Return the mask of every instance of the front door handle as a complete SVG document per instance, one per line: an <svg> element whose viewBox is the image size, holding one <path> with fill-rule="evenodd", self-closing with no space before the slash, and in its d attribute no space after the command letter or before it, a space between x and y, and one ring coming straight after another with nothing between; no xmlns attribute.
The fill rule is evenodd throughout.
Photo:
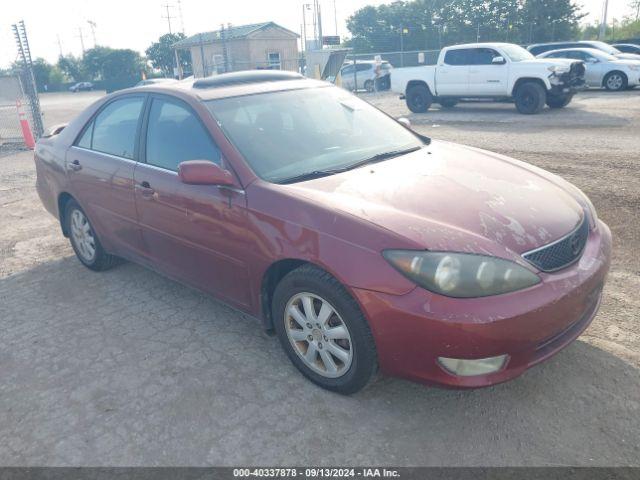
<svg viewBox="0 0 640 480"><path fill-rule="evenodd" d="M144 181L137 185L136 186L136 187L140 192L142 196L146 198L150 198L154 196L155 192L155 190L150 186L149 182L145 181Z"/></svg>
<svg viewBox="0 0 640 480"><path fill-rule="evenodd" d="M82 169L82 167L78 159L74 160L70 163L68 165L68 169L72 171L78 171Z"/></svg>

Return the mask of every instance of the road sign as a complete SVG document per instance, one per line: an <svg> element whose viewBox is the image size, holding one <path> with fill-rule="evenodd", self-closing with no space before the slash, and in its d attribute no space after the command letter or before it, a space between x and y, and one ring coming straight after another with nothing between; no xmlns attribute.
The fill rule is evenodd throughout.
<svg viewBox="0 0 640 480"><path fill-rule="evenodd" d="M341 41L339 36L323 36L322 40L323 45L340 45Z"/></svg>

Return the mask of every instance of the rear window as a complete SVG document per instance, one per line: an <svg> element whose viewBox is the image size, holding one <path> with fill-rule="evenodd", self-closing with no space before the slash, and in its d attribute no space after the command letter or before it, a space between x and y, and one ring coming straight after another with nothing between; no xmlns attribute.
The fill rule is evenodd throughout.
<svg viewBox="0 0 640 480"><path fill-rule="evenodd" d="M444 62L448 65L467 65L470 63L468 62L469 50L467 49L456 49L447 51L445 55Z"/></svg>

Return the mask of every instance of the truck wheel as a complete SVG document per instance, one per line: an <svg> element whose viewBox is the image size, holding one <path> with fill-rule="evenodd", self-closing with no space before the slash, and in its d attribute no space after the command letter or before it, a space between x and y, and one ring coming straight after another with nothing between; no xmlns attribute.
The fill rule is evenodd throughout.
<svg viewBox="0 0 640 480"><path fill-rule="evenodd" d="M607 74L604 78L603 83L606 89L610 91L619 91L623 90L627 88L628 82L627 76L623 73L618 71L612 71Z"/></svg>
<svg viewBox="0 0 640 480"><path fill-rule="evenodd" d="M406 104L411 111L415 113L422 113L427 111L433 102L433 97L426 85L413 85L408 88L406 94Z"/></svg>
<svg viewBox="0 0 640 480"><path fill-rule="evenodd" d="M541 112L546 102L546 92L544 88L537 83L531 82L525 82L517 90L515 97L515 102L518 112L525 114L536 114Z"/></svg>
<svg viewBox="0 0 640 480"><path fill-rule="evenodd" d="M441 99L443 100L438 101L442 108L449 109L454 107L458 102L458 100L454 99Z"/></svg>
<svg viewBox="0 0 640 480"><path fill-rule="evenodd" d="M558 108L562 108L568 105L571 101L573 97L573 93L568 95L554 96L547 96L547 105L551 108L557 109Z"/></svg>

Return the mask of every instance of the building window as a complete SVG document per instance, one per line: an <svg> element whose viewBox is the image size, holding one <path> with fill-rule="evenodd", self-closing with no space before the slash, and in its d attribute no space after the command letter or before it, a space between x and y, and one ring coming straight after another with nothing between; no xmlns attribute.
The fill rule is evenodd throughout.
<svg viewBox="0 0 640 480"><path fill-rule="evenodd" d="M272 52L267 54L268 68L271 69L281 69L281 64L280 53L278 52Z"/></svg>

